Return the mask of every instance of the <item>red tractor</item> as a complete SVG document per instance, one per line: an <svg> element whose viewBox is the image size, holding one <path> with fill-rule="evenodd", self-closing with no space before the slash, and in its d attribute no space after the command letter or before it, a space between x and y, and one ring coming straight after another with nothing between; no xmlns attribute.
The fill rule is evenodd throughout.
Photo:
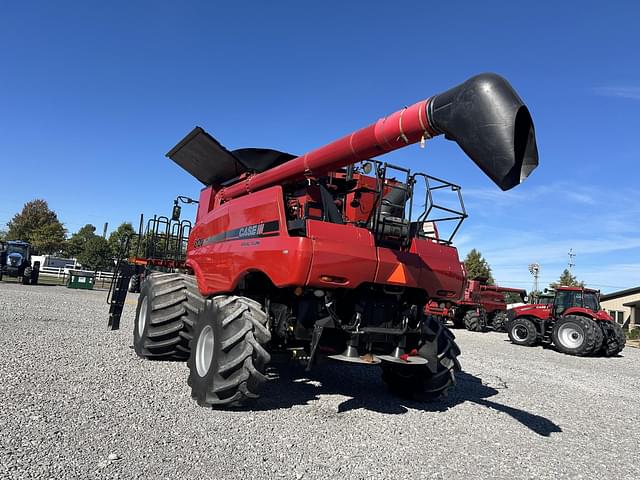
<svg viewBox="0 0 640 480"><path fill-rule="evenodd" d="M599 301L599 291L580 287L561 286L556 289L551 303L544 303L520 306L508 311L507 329L510 340L516 345L532 346L541 342L552 343L557 349L566 354L583 356L600 354L611 357L622 351L625 345L625 336L621 326L607 313L601 309Z"/></svg>
<svg viewBox="0 0 640 480"><path fill-rule="evenodd" d="M381 367L383 381L392 389L407 395L419 390L437 396L454 384L459 352L452 333L440 323L423 314L427 302L461 298L465 280L457 251L450 241L467 213L435 204L433 194L441 188L460 196L458 185L371 158L442 134L458 143L468 156L504 191L518 185L537 167L538 159L533 123L526 107L506 80L494 74L481 74L448 91L405 108L321 148L299 156L268 149L228 150L198 126L166 155L203 183L194 227L189 236L183 273L151 273L142 284L134 328L135 353L147 359L188 360L191 394L201 406L239 406L257 397L272 351L304 350L310 369L320 352L335 360ZM110 327L118 329L128 278L120 274L110 312ZM432 226L447 219L456 222L452 234L445 238ZM432 218L438 210L445 213L443 218Z"/></svg>
<svg viewBox="0 0 640 480"><path fill-rule="evenodd" d="M487 285L487 278L477 278L466 283L463 300L456 302L451 320L456 327L479 332L484 331L490 326L496 331L504 331L505 326L507 305L505 299L505 293L516 293L524 300L528 293L524 290L492 285Z"/></svg>

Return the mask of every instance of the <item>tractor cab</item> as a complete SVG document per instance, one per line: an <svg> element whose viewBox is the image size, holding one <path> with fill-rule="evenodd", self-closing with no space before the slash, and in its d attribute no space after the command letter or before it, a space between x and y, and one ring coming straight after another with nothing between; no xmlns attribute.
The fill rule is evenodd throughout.
<svg viewBox="0 0 640 480"><path fill-rule="evenodd" d="M31 245L27 242L19 241L8 241L6 244L6 248L4 254L6 257L6 266L13 268L19 268L24 264L30 262Z"/></svg>
<svg viewBox="0 0 640 480"><path fill-rule="evenodd" d="M0 280L2 280L2 276L5 275L12 277L22 278L22 283L26 285L30 284L34 285L38 283L40 263L36 261L32 267L31 261L32 249L31 244L25 241L14 240L3 243L0 249Z"/></svg>
<svg viewBox="0 0 640 480"><path fill-rule="evenodd" d="M587 309L597 313L600 309L601 310L599 302L599 291L576 287L558 287L555 292L553 303L553 310L556 315L561 315L567 310L574 307Z"/></svg>

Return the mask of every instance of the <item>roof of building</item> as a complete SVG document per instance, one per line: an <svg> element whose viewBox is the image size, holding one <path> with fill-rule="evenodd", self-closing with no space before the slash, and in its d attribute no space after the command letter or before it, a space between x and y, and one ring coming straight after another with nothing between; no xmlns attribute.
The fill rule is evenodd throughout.
<svg viewBox="0 0 640 480"><path fill-rule="evenodd" d="M601 296L600 300L603 301L626 296L640 293L640 286L635 287L606 294L602 295Z"/></svg>

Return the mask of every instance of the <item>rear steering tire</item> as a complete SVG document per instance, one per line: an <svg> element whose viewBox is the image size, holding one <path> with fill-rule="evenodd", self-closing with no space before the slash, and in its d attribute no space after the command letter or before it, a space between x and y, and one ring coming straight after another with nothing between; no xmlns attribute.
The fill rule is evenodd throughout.
<svg viewBox="0 0 640 480"><path fill-rule="evenodd" d="M584 356L593 353L597 347L598 335L599 328L592 319L584 317L571 315L567 315L556 322L551 332L552 341L561 352L571 355Z"/></svg>
<svg viewBox="0 0 640 480"><path fill-rule="evenodd" d="M383 381L392 392L402 396L411 396L417 394L426 394L431 398L436 398L445 394L455 383L455 372L462 370L457 358L460 354L460 350L455 342L455 337L451 331L435 319L426 319L418 355L428 360L428 365L401 365L385 362L381 364Z"/></svg>
<svg viewBox="0 0 640 480"><path fill-rule="evenodd" d="M199 293L196 281L193 276L175 273L154 273L146 278L142 286L137 308L134 329L134 348L138 356L147 359L185 361L190 356L189 343L192 337L193 327L198 315L204 304L204 299Z"/></svg>
<svg viewBox="0 0 640 480"><path fill-rule="evenodd" d="M190 370L188 382L192 389L192 396L200 406L211 407L235 407L242 406L259 397L259 388L266 381L265 368L271 357L265 347L272 337L268 327L268 316L258 302L247 297L222 295L207 300L195 326L188 365Z"/></svg>
<svg viewBox="0 0 640 480"><path fill-rule="evenodd" d="M516 345L527 346L532 346L536 344L538 340L538 333L535 324L530 319L524 318L518 318L509 323L507 331L510 341Z"/></svg>
<svg viewBox="0 0 640 480"><path fill-rule="evenodd" d="M464 322L464 314L461 314L457 312L456 311L452 319L453 325L456 328L463 328L465 327Z"/></svg>

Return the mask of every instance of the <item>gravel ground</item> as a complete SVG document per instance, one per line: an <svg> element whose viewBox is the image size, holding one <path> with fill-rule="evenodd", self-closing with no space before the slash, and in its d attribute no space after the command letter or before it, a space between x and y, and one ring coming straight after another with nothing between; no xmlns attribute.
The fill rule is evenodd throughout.
<svg viewBox="0 0 640 480"><path fill-rule="evenodd" d="M0 327L3 339L0 378L0 478L305 478L599 478L640 479L639 369L640 349L626 348L618 358L575 358L541 348L525 348L511 345L504 334L457 332L464 372L459 375L457 388L446 399L433 403L412 402L393 397L384 390L376 368L324 363L308 376L299 366L277 363L260 402L252 411L215 411L199 408L190 398L185 364L140 361L131 348L135 295L129 296L121 331L107 332L106 292L0 283Z"/></svg>

